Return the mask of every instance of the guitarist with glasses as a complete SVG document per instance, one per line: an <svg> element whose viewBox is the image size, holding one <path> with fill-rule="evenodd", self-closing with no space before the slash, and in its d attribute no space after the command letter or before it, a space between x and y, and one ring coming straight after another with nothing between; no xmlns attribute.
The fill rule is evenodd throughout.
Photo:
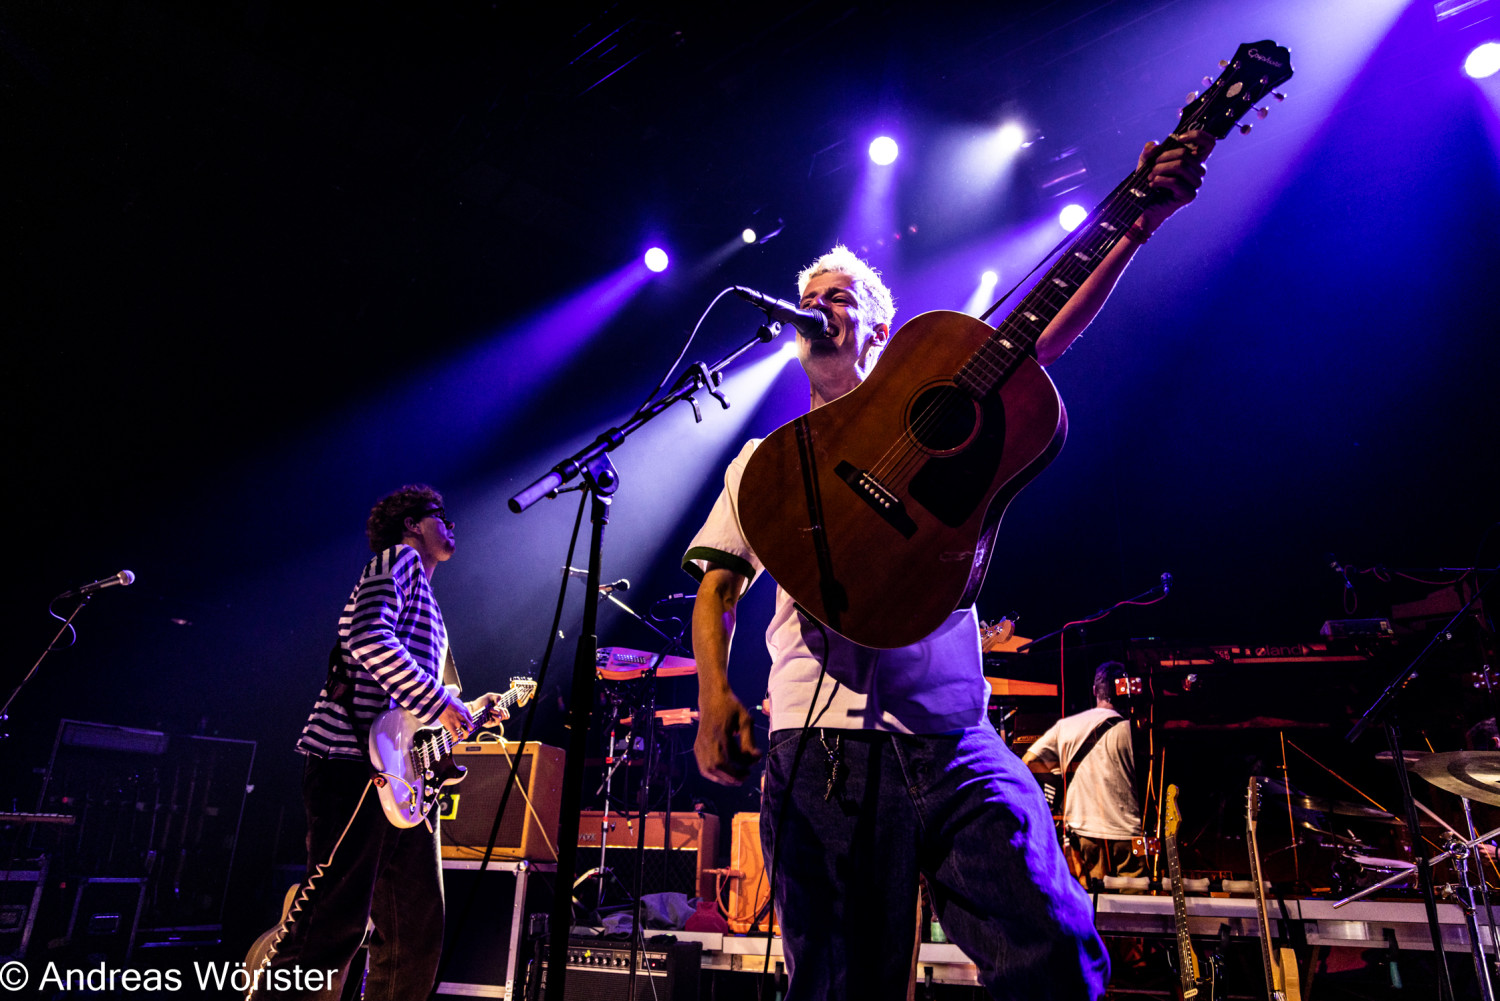
<svg viewBox="0 0 1500 1001"><path fill-rule="evenodd" d="M421 999L431 992L443 945L444 906L437 820L400 828L386 818L376 794L366 745L373 720L397 706L425 724L442 727L457 741L474 729L476 715L509 716L491 694L467 704L462 700L447 631L430 583L436 568L455 554L454 526L437 491L426 485L407 485L377 501L365 526L373 557L364 567L338 622L338 641L330 655L329 674L296 747L306 758L303 787L308 830L308 873L294 898L252 995L278 997L334 997L370 927L369 970L364 996L368 999Z"/></svg>
<svg viewBox="0 0 1500 1001"><path fill-rule="evenodd" d="M769 630L771 732L765 752L756 744L751 713L731 689L726 663L740 596L765 568L746 538L741 519L767 496L741 495L741 479L758 443L751 441L729 467L721 495L684 557L684 568L699 581L692 623L701 719L694 751L703 776L725 785L741 784L764 752L767 761L761 827L790 976L786 999L905 999L914 954L918 875L926 878L944 929L974 962L989 993L996 998L1097 998L1103 994L1110 966L1082 887L1070 875L1054 835L1049 810L1031 774L988 723L977 622L973 608L959 609L920 642L891 650L859 646L801 610L780 586ZM800 306L826 316L828 336L813 339L798 331L797 344L814 411L861 386L891 341L892 295L871 266L840 246L799 275ZM1156 152L1149 144L1141 162L1153 197L1036 343L1036 359L1046 365L1056 360L1091 321L1135 252L1169 216L1195 198L1215 137L1194 129ZM786 482L777 488L801 498L803 482Z"/></svg>

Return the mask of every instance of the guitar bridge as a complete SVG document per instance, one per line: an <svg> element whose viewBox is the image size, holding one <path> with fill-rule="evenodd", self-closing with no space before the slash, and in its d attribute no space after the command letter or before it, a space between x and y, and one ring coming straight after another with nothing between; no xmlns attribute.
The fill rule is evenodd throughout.
<svg viewBox="0 0 1500 1001"><path fill-rule="evenodd" d="M904 503L868 472L859 469L846 461L841 461L835 468L835 474L842 480L881 517L907 539L911 539L917 529L917 525L907 512Z"/></svg>

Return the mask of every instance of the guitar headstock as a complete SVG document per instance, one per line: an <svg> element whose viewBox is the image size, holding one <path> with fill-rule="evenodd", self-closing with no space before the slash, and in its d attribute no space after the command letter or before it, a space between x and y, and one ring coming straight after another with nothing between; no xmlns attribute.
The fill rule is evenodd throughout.
<svg viewBox="0 0 1500 1001"><path fill-rule="evenodd" d="M535 694L538 685L534 678L519 676L510 679L511 688L516 694L516 704L518 708L526 705Z"/></svg>
<svg viewBox="0 0 1500 1001"><path fill-rule="evenodd" d="M1248 786L1246 804L1246 810L1247 822L1253 826L1256 821L1261 799L1261 778L1257 776L1250 776Z"/></svg>
<svg viewBox="0 0 1500 1001"><path fill-rule="evenodd" d="M1177 798L1178 788L1173 784L1167 786L1164 798L1165 815L1164 820L1164 838L1175 838L1181 819L1178 807Z"/></svg>
<svg viewBox="0 0 1500 1001"><path fill-rule="evenodd" d="M1200 128L1221 139L1260 101L1293 76L1289 51L1270 40L1241 44L1232 59L1222 63L1224 71L1184 108L1176 133ZM1265 118L1265 109L1258 109L1259 117ZM1247 123L1240 129L1248 133L1250 127Z"/></svg>

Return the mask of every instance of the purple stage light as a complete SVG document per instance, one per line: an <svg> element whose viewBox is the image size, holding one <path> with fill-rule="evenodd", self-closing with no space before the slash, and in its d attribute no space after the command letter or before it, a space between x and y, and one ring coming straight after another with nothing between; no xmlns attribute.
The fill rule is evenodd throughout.
<svg viewBox="0 0 1500 1001"><path fill-rule="evenodd" d="M1500 42L1488 42L1478 46L1471 51L1464 62L1464 71L1470 78L1477 79L1487 78L1500 71Z"/></svg>
<svg viewBox="0 0 1500 1001"><path fill-rule="evenodd" d="M1006 156L1013 154L1020 150L1026 144L1026 136L1021 126L1013 122L1006 124L999 129L995 141L995 145L998 152Z"/></svg>
<svg viewBox="0 0 1500 1001"><path fill-rule="evenodd" d="M880 136L871 142L869 148L869 155L872 161L878 165L884 166L893 163L898 156L899 150L895 140L886 136Z"/></svg>
<svg viewBox="0 0 1500 1001"><path fill-rule="evenodd" d="M1082 206L1075 203L1068 205L1060 211L1058 218L1059 223L1067 232L1073 232L1087 218L1088 210Z"/></svg>
<svg viewBox="0 0 1500 1001"><path fill-rule="evenodd" d="M653 272L660 273L668 267L669 261L667 253L659 247L652 247L644 254L644 262L647 268Z"/></svg>

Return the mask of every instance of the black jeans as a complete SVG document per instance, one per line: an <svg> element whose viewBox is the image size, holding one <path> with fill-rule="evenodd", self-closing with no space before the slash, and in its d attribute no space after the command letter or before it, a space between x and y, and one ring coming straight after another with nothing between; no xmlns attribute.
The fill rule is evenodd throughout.
<svg viewBox="0 0 1500 1001"><path fill-rule="evenodd" d="M397 828L386 819L373 786L359 802L372 773L367 762L349 759L326 759L308 755L302 784L309 831L309 876L332 854L333 863L314 879L306 901L293 912L287 933L277 947L272 969L345 970L365 937L368 922L373 923L365 1001L408 1001L429 996L442 952L444 904L438 836L423 825L408 829ZM323 992L275 992L265 996L337 999L340 985L336 984Z"/></svg>
<svg viewBox="0 0 1500 1001"><path fill-rule="evenodd" d="M865 731L816 730L810 734L793 782L789 778L801 731L772 733L767 754L766 797L761 814L763 842L774 850L777 871L775 895L791 979L785 1001L905 999L915 937L918 872L927 877L944 931L975 963L991 996L1009 999L1088 999L1102 996L1109 974L1109 960L1093 924L1090 901L1067 869L1045 801L1032 774L986 724L954 735L921 736Z"/></svg>

